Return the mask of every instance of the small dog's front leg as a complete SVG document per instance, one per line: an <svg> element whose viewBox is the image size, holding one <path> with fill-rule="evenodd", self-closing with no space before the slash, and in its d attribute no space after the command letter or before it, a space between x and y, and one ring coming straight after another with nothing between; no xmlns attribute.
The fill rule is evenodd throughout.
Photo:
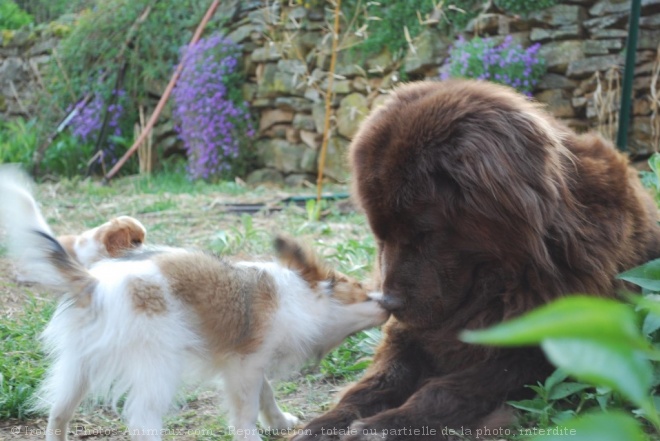
<svg viewBox="0 0 660 441"><path fill-rule="evenodd" d="M233 433L234 439L238 441L261 441L262 439L256 425L259 412L259 401L264 378L262 369L258 369L243 361L236 366L237 369L233 375L228 376L225 385L225 389L228 395L230 410L230 433Z"/></svg>
<svg viewBox="0 0 660 441"><path fill-rule="evenodd" d="M298 418L287 412L283 412L279 407L275 399L273 391L267 378L264 377L260 395L260 420L265 430L280 430L293 428L298 422Z"/></svg>

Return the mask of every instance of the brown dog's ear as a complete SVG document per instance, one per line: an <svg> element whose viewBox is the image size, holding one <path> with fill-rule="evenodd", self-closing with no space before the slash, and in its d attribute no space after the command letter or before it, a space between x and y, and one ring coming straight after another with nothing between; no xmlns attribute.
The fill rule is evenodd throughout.
<svg viewBox="0 0 660 441"><path fill-rule="evenodd" d="M274 241L274 247L279 261L286 267L298 272L303 279L312 286L321 281L329 279L332 275L332 271L326 268L325 266L312 251L302 246L292 238L284 235L278 235Z"/></svg>

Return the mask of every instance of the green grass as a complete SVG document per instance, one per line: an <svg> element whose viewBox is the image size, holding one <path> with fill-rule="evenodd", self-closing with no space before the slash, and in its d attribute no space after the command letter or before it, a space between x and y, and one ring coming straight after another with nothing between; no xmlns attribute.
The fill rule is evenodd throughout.
<svg viewBox="0 0 660 441"><path fill-rule="evenodd" d="M141 175L132 181L132 190L138 193L153 194L162 194L166 193L179 194L207 194L217 192L232 195L239 195L244 194L249 191L246 187L242 186L235 182L223 181L218 183L212 184L201 181L191 181L180 167L175 167L171 170L148 176Z"/></svg>
<svg viewBox="0 0 660 441"><path fill-rule="evenodd" d="M0 320L0 419L9 418L25 418L31 416L29 408L29 400L42 377L46 366L44 358L40 348L38 337L53 313L54 305L50 302L32 297L28 302L20 315Z"/></svg>
<svg viewBox="0 0 660 441"><path fill-rule="evenodd" d="M310 243L336 269L358 278L368 277L376 247L363 215L340 210L338 202L323 202L321 221L312 217L306 208L291 204L274 213L248 215L223 212L218 204L248 201L276 201L290 194L311 193L284 189L275 191L264 188L251 188L231 182L212 184L189 181L182 171L173 170L150 177L143 176L120 178L105 186L93 180L76 178L37 185L37 198L49 223L58 234L76 233L100 224L117 215L131 215L141 220L148 229L147 243L200 248L227 255L240 255L272 256L272 241L274 233L283 232ZM28 407L30 397L43 375L46 363L38 338L54 309L54 301L40 299L39 295L50 298L47 291L35 286L33 295L17 316L0 318L0 418L31 418ZM303 415L330 403L330 397L320 392L322 386L328 388L357 378L368 364L380 335L379 331L367 331L355 335L333 351L306 375L274 383L279 397L288 397L281 405L294 414ZM175 414L168 420L168 426L209 429L216 435L200 435L195 439L230 440L230 435L220 435L226 427L219 408L213 416L194 417L194 411L186 411ZM0 294L4 288L20 297L28 291L0 276ZM197 392L183 396L193 409L199 399ZM90 417L100 425L108 424L107 416ZM315 390L313 401L300 402L310 395ZM328 191L346 191L340 187L329 187ZM4 251L0 243L0 255Z"/></svg>
<svg viewBox="0 0 660 441"><path fill-rule="evenodd" d="M375 348L382 338L381 330L377 329L368 329L348 338L343 344L332 351L320 362L320 373L326 378L348 380L355 380L371 363Z"/></svg>

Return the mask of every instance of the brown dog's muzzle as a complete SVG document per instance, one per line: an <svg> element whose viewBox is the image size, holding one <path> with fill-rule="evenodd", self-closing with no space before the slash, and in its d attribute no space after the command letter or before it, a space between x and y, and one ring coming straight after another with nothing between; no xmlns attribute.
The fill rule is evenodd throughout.
<svg viewBox="0 0 660 441"><path fill-rule="evenodd" d="M384 294L379 301L380 305L387 311L391 313L401 310L403 308L404 304L403 300L399 296L395 296Z"/></svg>

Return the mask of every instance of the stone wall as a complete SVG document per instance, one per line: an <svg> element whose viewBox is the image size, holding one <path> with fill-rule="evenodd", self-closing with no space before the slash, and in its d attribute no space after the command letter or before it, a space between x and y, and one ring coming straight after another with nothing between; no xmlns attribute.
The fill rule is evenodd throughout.
<svg viewBox="0 0 660 441"><path fill-rule="evenodd" d="M306 176L313 180L323 133L324 103L331 41L325 28L332 21L329 14L300 7L279 9L277 3L265 9L253 2L254 8L233 26L230 37L245 45L245 65L250 81L245 87L245 95L259 117L259 140L257 144L263 168L252 174L250 180L258 181L264 179L294 183ZM524 45L542 43L541 53L547 61L548 72L534 93L536 99L547 104L551 112L578 131L598 130L610 138L615 138L630 2L626 0L572 0L533 14L525 20L488 11L470 24L465 36L479 35L500 38L511 35ZM437 79L447 57L451 41L430 24L414 41L415 51L396 63L386 47L379 55L363 61L358 53L345 49L339 52L333 91L332 123L326 175L341 182L347 178L344 164L346 149L361 120L384 100L387 93L398 81L401 68L410 79ZM643 0L634 87L634 105L629 142L634 153L642 154L658 150L659 119L651 115L660 105L654 92L653 71L656 67L660 40L660 0ZM356 37L342 34L340 47L350 47Z"/></svg>
<svg viewBox="0 0 660 441"><path fill-rule="evenodd" d="M286 7L287 2L267 2L260 0L229 0L223 6L228 16L237 17L228 29L229 37L244 46L244 70L248 79L243 88L244 95L258 119L259 135L256 145L260 160L259 168L247 178L252 182L269 181L297 184L304 180L314 181L324 128L325 108L324 97L327 90L331 43L328 27L332 20L332 10ZM480 35L503 39L507 34L524 45L541 42L541 53L547 61L548 72L533 95L577 131L598 130L611 138L616 134L619 94L630 4L630 0L567 0L554 7L533 14L525 19L503 15L495 11L487 11L469 25L465 38ZM360 53L350 49L360 37L342 31L333 88L331 128L325 174L338 182L347 179L345 156L349 142L366 115L385 100L388 93L400 80L400 72L405 72L408 80L437 79L443 68L452 42L431 22L412 43L415 49L402 60L394 60L388 49L365 60ZM4 33L0 45L0 118L32 116L40 86L39 68L47 62L57 39L47 26L41 31ZM642 154L659 150L660 117L654 116L660 109L660 100L653 73L658 71L658 45L660 41L660 0L642 0L642 14L635 72L633 116L629 141L634 152ZM176 141L169 122L156 128L159 144L175 145Z"/></svg>
<svg viewBox="0 0 660 441"><path fill-rule="evenodd" d="M44 26L34 30L0 31L0 119L9 119L18 117L29 118L34 117L39 95L43 89L40 71L49 61L53 50L59 42L58 33L56 26Z"/></svg>

